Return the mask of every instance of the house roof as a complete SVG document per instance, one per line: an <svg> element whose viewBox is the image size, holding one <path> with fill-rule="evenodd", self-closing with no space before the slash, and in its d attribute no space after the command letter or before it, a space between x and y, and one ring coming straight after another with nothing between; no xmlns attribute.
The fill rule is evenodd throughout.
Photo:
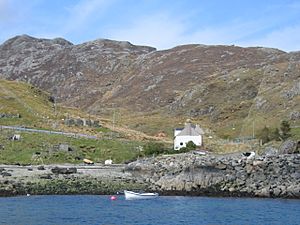
<svg viewBox="0 0 300 225"><path fill-rule="evenodd" d="M175 136L196 136L203 135L204 133L204 131L198 126L200 125L194 125L190 123L186 123L186 124L183 130L178 134Z"/></svg>

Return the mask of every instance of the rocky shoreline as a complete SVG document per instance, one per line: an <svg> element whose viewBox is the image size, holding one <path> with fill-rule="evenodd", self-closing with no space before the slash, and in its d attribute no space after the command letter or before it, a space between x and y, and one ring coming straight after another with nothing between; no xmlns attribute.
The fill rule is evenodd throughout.
<svg viewBox="0 0 300 225"><path fill-rule="evenodd" d="M126 165L93 165L89 166L67 165L25 166L0 165L0 196L10 196L31 194L32 195L57 194L114 194L125 189L133 190L140 189L138 190L156 191L163 195L221 196L249 197L293 198L300 199L300 154L267 155L263 156L245 157L241 153L222 155L201 155L193 153L186 153L184 154L172 155L141 159Z"/></svg>
<svg viewBox="0 0 300 225"><path fill-rule="evenodd" d="M249 197L295 198L300 198L300 154L292 154L246 157L240 153L227 155L213 155L203 156L195 154L184 154L173 156L165 156L137 161L127 165L126 170L131 172L137 178L141 179L140 182L146 182L150 184L152 190L172 195L220 196Z"/></svg>
<svg viewBox="0 0 300 225"><path fill-rule="evenodd" d="M54 165L30 166L0 165L0 197L22 195L38 195L81 194L96 194L100 195L109 194L114 194L119 191L126 189L145 189L145 185L133 178L131 174L124 171L124 165L94 165L90 166L76 165Z"/></svg>

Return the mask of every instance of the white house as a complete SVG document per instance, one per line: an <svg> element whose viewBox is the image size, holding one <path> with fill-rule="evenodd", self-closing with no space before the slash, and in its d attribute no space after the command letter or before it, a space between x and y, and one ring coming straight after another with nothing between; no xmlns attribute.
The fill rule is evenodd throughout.
<svg viewBox="0 0 300 225"><path fill-rule="evenodd" d="M178 129L180 128L176 128L174 131L174 150L178 150L183 147L186 147L186 144L190 141L195 142L193 143L197 146L202 146L203 142L203 136L204 132L203 131L199 126L200 125L194 125L189 122L187 123L186 123L184 128Z"/></svg>

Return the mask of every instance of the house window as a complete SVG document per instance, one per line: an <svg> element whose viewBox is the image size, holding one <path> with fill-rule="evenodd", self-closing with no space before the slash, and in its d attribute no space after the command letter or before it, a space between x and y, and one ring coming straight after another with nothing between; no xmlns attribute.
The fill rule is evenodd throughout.
<svg viewBox="0 0 300 225"><path fill-rule="evenodd" d="M183 144L183 142L180 142L181 147Z"/></svg>

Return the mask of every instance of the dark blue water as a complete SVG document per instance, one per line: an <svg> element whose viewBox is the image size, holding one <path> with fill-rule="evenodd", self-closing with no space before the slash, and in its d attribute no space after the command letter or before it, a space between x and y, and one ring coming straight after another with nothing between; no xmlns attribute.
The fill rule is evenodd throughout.
<svg viewBox="0 0 300 225"><path fill-rule="evenodd" d="M0 224L11 225L75 225L79 224L98 225L180 225L184 224L188 225L215 224L232 224L241 225L245 224L266 225L296 225L300 224L300 200L262 199L232 198L183 197L161 197L151 200L144 200L126 201L123 196L118 196L117 201L111 201L109 196L97 196L93 195L87 196L77 195L79 196L38 196L22 197L0 198Z"/></svg>

